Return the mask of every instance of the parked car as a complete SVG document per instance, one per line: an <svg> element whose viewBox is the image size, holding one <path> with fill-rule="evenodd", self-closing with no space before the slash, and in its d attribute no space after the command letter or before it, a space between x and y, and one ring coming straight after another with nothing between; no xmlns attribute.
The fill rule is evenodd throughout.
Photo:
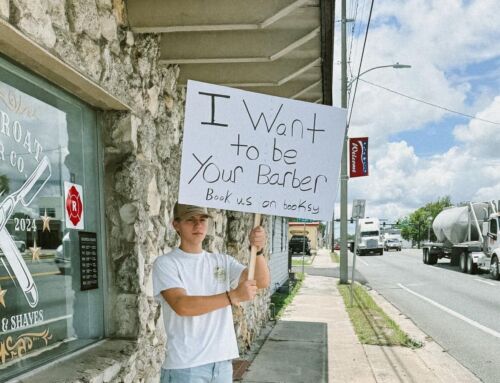
<svg viewBox="0 0 500 383"><path fill-rule="evenodd" d="M334 246L334 250L340 250L340 244L337 242L335 242Z"/></svg>
<svg viewBox="0 0 500 383"><path fill-rule="evenodd" d="M353 252L354 252L354 248L355 242L351 240L352 241L348 241L348 251Z"/></svg>
<svg viewBox="0 0 500 383"><path fill-rule="evenodd" d="M20 252L24 252L26 249L26 245L25 241L22 240L15 236L12 236L12 238L14 241L16 245L16 246Z"/></svg>
<svg viewBox="0 0 500 383"><path fill-rule="evenodd" d="M400 240L396 238L389 238L391 239L387 239L384 243L384 250L387 251L392 250L401 251L401 249L402 245Z"/></svg>
<svg viewBox="0 0 500 383"><path fill-rule="evenodd" d="M303 253L305 249L305 254L307 255L311 255L311 250L310 241L308 237L303 235L293 235L290 240L289 243L289 252L290 254L299 253Z"/></svg>
<svg viewBox="0 0 500 383"><path fill-rule="evenodd" d="M70 275L72 271L71 264L71 255L69 251L69 246L65 246L68 250L64 251L65 243L68 245L69 239L69 232L63 236L63 241L57 248L55 253L54 260L55 265L59 268L61 275Z"/></svg>

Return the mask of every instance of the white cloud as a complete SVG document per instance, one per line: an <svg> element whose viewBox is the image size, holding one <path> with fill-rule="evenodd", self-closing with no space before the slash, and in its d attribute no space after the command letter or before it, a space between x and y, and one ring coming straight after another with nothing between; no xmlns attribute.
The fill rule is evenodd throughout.
<svg viewBox="0 0 500 383"><path fill-rule="evenodd" d="M490 76L497 68L491 67L489 73L469 73L465 68L500 56L500 24L496 19L499 3L495 0L479 0L467 2L455 0L432 1L428 0L386 0L376 2L362 70L377 66L398 62L412 65L411 69L378 69L365 74L362 78L412 96L488 120L500 121L500 81ZM445 152L426 158L419 158L410 142L388 142L389 137L396 133L411 130L415 131L433 122L438 132L440 122L448 112L419 103L364 83L360 81L349 136L370 136L370 177L349 180L349 199L362 198L367 200L367 214L395 220L428 202L449 194L453 201L500 199L500 130L500 126L474 120L453 130L454 146ZM362 33L357 43L358 53L351 58L353 71L357 71L363 38ZM336 66L334 89L340 90L339 72L340 66ZM340 49L336 49L336 57L340 60ZM337 30L336 41L341 37ZM436 139L442 136L436 133Z"/></svg>
<svg viewBox="0 0 500 383"><path fill-rule="evenodd" d="M496 162L489 159L479 159L469 150L456 146L445 153L427 159L419 158L413 153L413 148L404 142L384 144L385 152L378 150L379 159L372 158L369 177L354 179L349 180L349 199L357 198L366 199L368 205L381 216L394 220L429 202L444 196L449 195L455 203L466 201L478 201L500 199L500 161Z"/></svg>
<svg viewBox="0 0 500 383"><path fill-rule="evenodd" d="M454 135L456 139L464 143L465 147L478 157L499 157L500 151L500 125L493 124L478 120L472 120L468 126L457 126L454 131ZM477 114L479 118L495 122L500 122L500 96L497 96L489 106L484 110Z"/></svg>
<svg viewBox="0 0 500 383"><path fill-rule="evenodd" d="M391 28L393 32L398 35L397 40L402 44L398 47L404 51L415 51L422 55L439 68L444 69L463 66L473 62L479 62L496 56L500 50L500 42L498 38L500 27L496 16L498 9L498 0L479 0L471 1L467 4L460 0L415 0L402 2L398 0L384 0L376 3L374 7L374 22L379 17L385 17L396 16L401 28Z"/></svg>
<svg viewBox="0 0 500 383"><path fill-rule="evenodd" d="M480 188L474 196L473 200L480 201L496 201L500 200L500 182L495 185L487 187Z"/></svg>

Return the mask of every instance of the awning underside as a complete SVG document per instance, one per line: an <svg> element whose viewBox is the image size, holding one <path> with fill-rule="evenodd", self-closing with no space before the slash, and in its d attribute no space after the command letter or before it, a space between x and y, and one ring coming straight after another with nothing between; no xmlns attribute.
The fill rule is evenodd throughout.
<svg viewBox="0 0 500 383"><path fill-rule="evenodd" d="M137 0L127 0L127 6L129 22L135 33L161 33L161 63L180 65L180 84L184 85L189 79L230 86L262 93L312 102L323 103L331 99L331 62L325 62L325 44L332 44L332 14L333 0ZM330 66L327 82L322 73ZM331 50L326 59L331 61Z"/></svg>

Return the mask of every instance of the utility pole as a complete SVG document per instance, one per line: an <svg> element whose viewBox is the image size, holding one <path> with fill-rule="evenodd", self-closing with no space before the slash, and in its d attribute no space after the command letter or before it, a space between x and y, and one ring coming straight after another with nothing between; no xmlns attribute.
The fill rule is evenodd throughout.
<svg viewBox="0 0 500 383"><path fill-rule="evenodd" d="M331 224L331 251L334 251L335 237L335 206L334 208Z"/></svg>
<svg viewBox="0 0 500 383"><path fill-rule="evenodd" d="M347 193L348 189L347 188L348 177L347 172L347 127L346 125L341 164L341 197L340 216L341 220L340 225L340 239L341 243L340 252L340 283L345 284L348 282L348 267L347 230L347 202L348 198ZM346 0L342 0L341 9L341 108L347 108L347 55L346 32L346 26L347 22L346 15Z"/></svg>

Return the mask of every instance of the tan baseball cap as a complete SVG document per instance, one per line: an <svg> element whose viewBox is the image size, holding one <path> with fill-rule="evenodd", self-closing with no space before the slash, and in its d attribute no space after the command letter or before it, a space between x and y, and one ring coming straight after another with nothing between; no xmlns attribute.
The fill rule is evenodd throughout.
<svg viewBox="0 0 500 383"><path fill-rule="evenodd" d="M205 217L213 218L212 214L208 212L207 208L203 207L198 207L198 206L176 203L174 207L174 219L179 220L185 220L197 215L207 216Z"/></svg>

